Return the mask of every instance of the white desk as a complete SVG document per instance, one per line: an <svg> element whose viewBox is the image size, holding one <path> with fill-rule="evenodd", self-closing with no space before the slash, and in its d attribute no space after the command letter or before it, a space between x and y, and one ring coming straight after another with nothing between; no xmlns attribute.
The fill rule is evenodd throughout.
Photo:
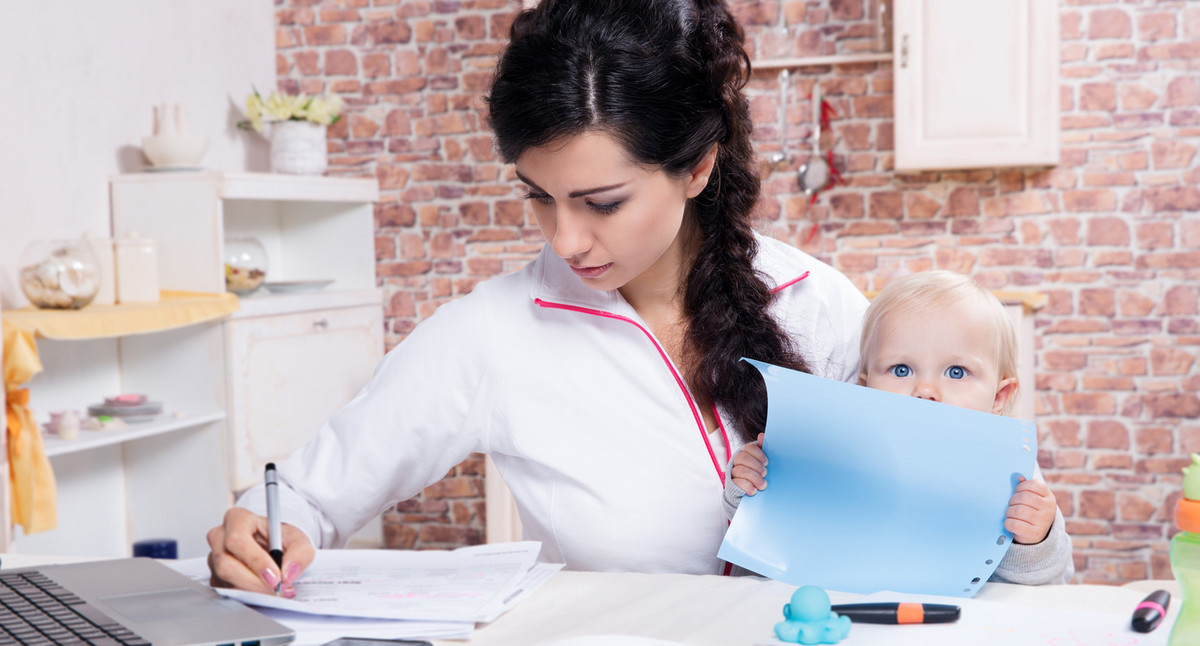
<svg viewBox="0 0 1200 646"><path fill-rule="evenodd" d="M782 619L782 606L789 601L793 586L753 577L698 576L667 574L635 574L560 572L544 584L536 593L492 623L478 627L471 641L434 641L440 646L535 646L581 636L614 634L637 635L697 646L748 646L774 638L773 626ZM974 599L1013 605L1101 613L1110 616L1115 635L1122 638L1112 644L1165 644L1175 614L1169 611L1167 621L1150 635L1140 635L1128 630L1131 613L1149 589L1170 589L1176 604L1178 587L1174 581L1152 581L1126 587L1090 585L1028 586L988 583ZM903 631L937 626L855 626L841 643L847 646L880 643L878 630ZM923 643L970 646L945 633L946 641L939 641L936 636ZM852 601L857 595L830 593L833 603Z"/></svg>
<svg viewBox="0 0 1200 646"><path fill-rule="evenodd" d="M439 646L544 646L574 637L602 635L635 635L697 646L749 646L773 639L773 625L782 620L781 607L790 600L793 586L760 578L659 574L559 572L540 587L532 596L490 624L479 626L470 640L433 640ZM1093 585L1026 586L989 583L973 599L1009 605L1018 613L1022 607L1101 613L1115 634L1111 646L1138 646L1165 645L1179 600L1177 581L1139 581L1121 587ZM1131 612L1149 591L1162 588L1172 592L1172 604L1165 623L1152 633L1143 636L1128 630ZM841 644L848 646L887 644L894 640L879 638L879 629L894 632L940 628L936 626L855 626ZM90 558L0 554L4 569L50 563L86 560ZM932 632L928 638L922 635L922 646L976 646L976 642L963 642L960 634ZM858 595L834 592L830 596L834 603L852 602ZM1031 645L1001 638L987 643Z"/></svg>

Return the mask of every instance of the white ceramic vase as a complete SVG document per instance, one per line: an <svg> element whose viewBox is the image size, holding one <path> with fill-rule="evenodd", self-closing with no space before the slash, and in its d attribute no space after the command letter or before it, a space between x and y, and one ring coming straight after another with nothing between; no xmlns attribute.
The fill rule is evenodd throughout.
<svg viewBox="0 0 1200 646"><path fill-rule="evenodd" d="M294 121L290 120L271 123L271 165L273 172L289 174L310 175L321 175L328 167L327 157L326 126L306 121Z"/></svg>

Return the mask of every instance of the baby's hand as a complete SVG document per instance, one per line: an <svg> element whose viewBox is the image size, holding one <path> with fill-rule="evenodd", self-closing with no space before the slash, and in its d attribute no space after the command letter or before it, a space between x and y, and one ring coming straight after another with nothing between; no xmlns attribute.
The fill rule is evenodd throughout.
<svg viewBox="0 0 1200 646"><path fill-rule="evenodd" d="M1036 544L1045 539L1055 518L1057 509L1056 499L1044 481L1021 478L1007 510L1004 527L1014 535L1014 542L1021 544Z"/></svg>
<svg viewBox="0 0 1200 646"><path fill-rule="evenodd" d="M732 481L748 495L753 495L758 491L766 488L767 484L765 480L767 459L761 447L764 435L760 433L756 441L746 445L735 455L731 472Z"/></svg>

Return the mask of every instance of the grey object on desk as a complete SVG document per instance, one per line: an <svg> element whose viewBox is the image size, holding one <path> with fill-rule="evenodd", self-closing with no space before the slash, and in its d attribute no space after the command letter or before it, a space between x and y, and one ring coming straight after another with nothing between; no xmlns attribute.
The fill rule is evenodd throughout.
<svg viewBox="0 0 1200 646"><path fill-rule="evenodd" d="M134 558L52 565L2 571L0 577L18 579L20 584L32 590L35 586L63 599L73 613L73 620L77 626L82 618L92 625L78 628L91 634L101 629L111 635L134 633L142 640L129 643L169 646L192 646L254 642L262 646L277 646L291 642L295 637L294 632L275 621L234 601L222 598L210 588L199 584L152 559Z"/></svg>
<svg viewBox="0 0 1200 646"><path fill-rule="evenodd" d="M88 406L88 414L94 417L107 416L121 419L130 423L150 421L162 413L162 402L148 401L138 405L116 405L94 404Z"/></svg>
<svg viewBox="0 0 1200 646"><path fill-rule="evenodd" d="M132 547L133 556L160 559L177 559L177 541L169 538L159 538L157 539L147 539L135 542Z"/></svg>

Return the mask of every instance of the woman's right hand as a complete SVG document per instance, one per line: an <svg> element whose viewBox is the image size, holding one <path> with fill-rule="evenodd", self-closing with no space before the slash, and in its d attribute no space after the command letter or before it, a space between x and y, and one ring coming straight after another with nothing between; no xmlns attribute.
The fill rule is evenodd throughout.
<svg viewBox="0 0 1200 646"><path fill-rule="evenodd" d="M295 596L294 583L315 556L315 549L306 535L293 525L281 524L281 537L283 552L282 568L277 567L268 551L269 532L267 519L243 508L234 507L227 511L222 524L210 530L206 536L211 549L208 559L212 585L216 587L228 587L273 594L282 577L282 595L289 598Z"/></svg>
<svg viewBox="0 0 1200 646"><path fill-rule="evenodd" d="M762 448L764 434L760 433L755 442L746 444L735 456L730 474L733 483L739 487L748 495L753 495L758 491L765 489L767 485L765 480L767 459Z"/></svg>

